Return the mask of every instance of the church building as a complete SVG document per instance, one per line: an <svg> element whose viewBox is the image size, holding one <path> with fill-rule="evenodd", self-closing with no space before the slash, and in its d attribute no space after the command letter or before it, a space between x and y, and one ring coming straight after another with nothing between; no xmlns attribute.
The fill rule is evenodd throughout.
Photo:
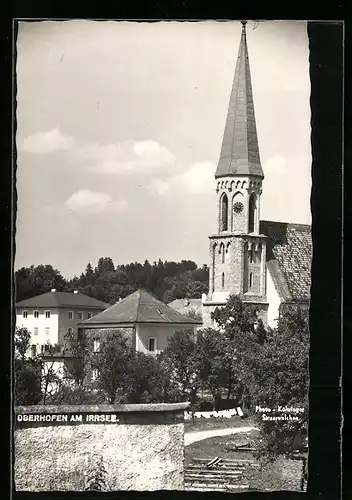
<svg viewBox="0 0 352 500"><path fill-rule="evenodd" d="M239 50L224 132L219 162L215 174L215 187L217 195L217 222L216 233L209 237L209 292L200 299L204 327L214 326L211 315L215 308L224 306L230 295L238 295L243 302L251 304L257 308L264 323L274 327L282 304L298 304L305 308L309 308L310 292L310 275L312 252L311 227L307 225L260 220L261 197L265 195L264 174L260 158L253 98L246 34L246 22L242 22L242 30Z"/></svg>

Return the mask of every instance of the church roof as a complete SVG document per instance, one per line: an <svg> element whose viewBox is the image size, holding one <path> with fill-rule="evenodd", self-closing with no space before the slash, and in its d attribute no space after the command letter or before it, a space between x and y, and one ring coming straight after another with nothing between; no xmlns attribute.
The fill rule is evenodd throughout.
<svg viewBox="0 0 352 500"><path fill-rule="evenodd" d="M310 298L311 274L312 249L311 226L300 224L294 224L271 221L260 221L260 233L267 235L267 266L282 301L289 302L308 302Z"/></svg>
<svg viewBox="0 0 352 500"><path fill-rule="evenodd" d="M242 23L242 31L238 55L232 89L229 103L219 163L216 171L215 178L236 175L255 175L263 178L264 176L260 161L252 88L246 36L245 23Z"/></svg>
<svg viewBox="0 0 352 500"><path fill-rule="evenodd" d="M184 298L180 299L176 299L169 303L168 306L181 313L182 314L186 314L190 312L191 311L198 314L202 314L202 299L200 298L194 298L186 299L188 298Z"/></svg>
<svg viewBox="0 0 352 500"><path fill-rule="evenodd" d="M63 308L67 307L78 308L76 307L98 309L102 310L107 308L108 304L81 293L51 291L34 297L17 302L15 307L20 308L28 307L26 308Z"/></svg>
<svg viewBox="0 0 352 500"><path fill-rule="evenodd" d="M200 324L201 322L190 318L181 314L167 305L157 299L149 293L143 290L138 290L94 317L79 323L87 327L97 325L113 325L124 324L147 323L192 324Z"/></svg>

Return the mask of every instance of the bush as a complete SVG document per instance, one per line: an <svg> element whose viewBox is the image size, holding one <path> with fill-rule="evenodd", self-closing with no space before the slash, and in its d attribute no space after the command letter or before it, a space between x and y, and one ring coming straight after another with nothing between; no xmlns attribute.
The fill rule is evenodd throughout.
<svg viewBox="0 0 352 500"><path fill-rule="evenodd" d="M39 403L42 399L41 384L41 367L38 361L30 359L26 360L20 359L15 359L15 389L14 393L16 405L34 405Z"/></svg>
<svg viewBox="0 0 352 500"><path fill-rule="evenodd" d="M212 402L206 401L200 401L197 405L197 411L213 411L214 408L212 407L214 406Z"/></svg>
<svg viewBox="0 0 352 500"><path fill-rule="evenodd" d="M71 387L67 385L64 385L59 388L59 390L49 397L47 399L47 404L57 405L64 404L70 405L91 404L102 404L107 403L107 398L101 391L91 390L89 388L81 387Z"/></svg>
<svg viewBox="0 0 352 500"><path fill-rule="evenodd" d="M222 399L215 403L215 410L218 411L231 409L236 407L239 406L238 400L234 399Z"/></svg>

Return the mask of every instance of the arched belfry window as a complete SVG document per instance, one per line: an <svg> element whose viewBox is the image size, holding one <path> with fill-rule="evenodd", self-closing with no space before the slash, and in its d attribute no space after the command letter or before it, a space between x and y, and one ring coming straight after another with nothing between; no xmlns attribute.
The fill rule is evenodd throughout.
<svg viewBox="0 0 352 500"><path fill-rule="evenodd" d="M254 231L255 227L256 207L256 196L253 192L250 196L249 203L249 229L248 227L249 233L255 232Z"/></svg>
<svg viewBox="0 0 352 500"><path fill-rule="evenodd" d="M250 263L253 263L255 258L255 253L254 244L252 244L250 249L249 252L249 257Z"/></svg>
<svg viewBox="0 0 352 500"><path fill-rule="evenodd" d="M211 278L211 293L213 293L215 288L215 257L217 244L215 242L212 249L212 261Z"/></svg>
<svg viewBox="0 0 352 500"><path fill-rule="evenodd" d="M221 262L224 263L225 261L225 247L224 243L221 243L219 253L221 253Z"/></svg>
<svg viewBox="0 0 352 500"><path fill-rule="evenodd" d="M221 230L223 231L227 231L228 229L228 198L226 194L223 194L222 198L221 199Z"/></svg>
<svg viewBox="0 0 352 500"><path fill-rule="evenodd" d="M244 244L244 261L243 280L243 291L244 293L248 292L249 282L249 269L248 265L249 255L249 246L247 240Z"/></svg>

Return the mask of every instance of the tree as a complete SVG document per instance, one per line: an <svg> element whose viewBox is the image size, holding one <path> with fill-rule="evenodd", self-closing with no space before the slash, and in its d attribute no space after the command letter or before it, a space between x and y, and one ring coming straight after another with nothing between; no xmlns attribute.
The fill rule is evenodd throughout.
<svg viewBox="0 0 352 500"><path fill-rule="evenodd" d="M209 267L205 264L200 268L198 268L192 271L193 278L197 281L199 282L203 282L208 288L209 274Z"/></svg>
<svg viewBox="0 0 352 500"><path fill-rule="evenodd" d="M107 400L106 395L101 391L92 390L86 383L84 386L78 386L72 387L71 385L64 382L59 386L57 390L47 398L47 403L54 405L86 405L90 404L94 405L101 404L106 404Z"/></svg>
<svg viewBox="0 0 352 500"><path fill-rule="evenodd" d="M278 406L290 408L304 408L298 420L263 420L263 413L256 412L257 423L260 428L260 434L261 440L258 444L258 456L264 456L271 460L281 454L289 455L292 451L298 437L303 440L307 437L308 409L308 394L309 326L308 312L298 308L289 307L284 309L279 318L277 327L269 338L258 351L256 358L252 358L249 368L253 376L253 383L257 406L265 407L277 410ZM278 416L288 415L289 413L275 411L265 415Z"/></svg>
<svg viewBox="0 0 352 500"><path fill-rule="evenodd" d="M94 271L90 263L88 263L85 270L85 273L82 273L79 278L75 278L69 282L70 287L73 288L78 289L82 292L86 287L93 286L94 286L95 281L96 277L95 276Z"/></svg>
<svg viewBox="0 0 352 500"><path fill-rule="evenodd" d="M60 372L55 365L56 360L57 362L56 355L61 352L61 348L58 344L52 345L47 343L45 352L39 355L38 357L41 361L41 375L42 397L42 403L44 406L47 402L47 399L57 392L62 384L65 374L65 370Z"/></svg>
<svg viewBox="0 0 352 500"><path fill-rule="evenodd" d="M107 271L109 272L113 272L115 271L115 267L113 261L110 257L100 257L98 261L98 264L95 270L95 274L98 276Z"/></svg>
<svg viewBox="0 0 352 500"><path fill-rule="evenodd" d="M64 370L60 379L56 378L54 373L47 372L49 377L52 375L51 383L56 383L56 390L49 393L46 397L46 401L50 404L100 404L106 402L106 395L99 391L93 390L93 384L88 376L93 353L92 354L93 347L92 343L82 331L77 334L67 332L64 336L65 341L64 352L67 357L65 360Z"/></svg>
<svg viewBox="0 0 352 500"><path fill-rule="evenodd" d="M22 268L15 272L16 292L16 300L19 301L39 295L48 292L54 288L62 292L67 286L67 281L62 276L60 272L51 265L39 265L35 267L33 265L28 268Z"/></svg>
<svg viewBox="0 0 352 500"><path fill-rule="evenodd" d="M15 384L14 393L15 405L34 405L39 403L42 399L41 386L41 366L35 361L37 360L29 359L24 361L17 358L14 359L15 378Z"/></svg>
<svg viewBox="0 0 352 500"><path fill-rule="evenodd" d="M137 352L123 381L123 389L126 395L127 402L132 403L173 402L178 401L180 397L179 391L170 378L168 368L161 361L158 356L152 356L141 352Z"/></svg>
<svg viewBox="0 0 352 500"><path fill-rule="evenodd" d="M15 332L14 341L15 354L14 358L15 380L15 389L14 393L16 405L27 405L38 404L42 398L41 387L41 364L37 357L30 358L26 357L30 346L31 333L25 328L16 328Z"/></svg>
<svg viewBox="0 0 352 500"><path fill-rule="evenodd" d="M201 312L197 311L195 308L191 308L183 314L186 315L184 316L191 318L189 319L197 320L202 322L202 316Z"/></svg>
<svg viewBox="0 0 352 500"><path fill-rule="evenodd" d="M67 332L64 336L65 348L65 352L71 356L71 361L67 370L67 377L72 378L77 388L83 386L87 378L87 368L86 363L89 358L91 346L85 334L81 333Z"/></svg>
<svg viewBox="0 0 352 500"><path fill-rule="evenodd" d="M100 257L94 270L91 263L87 264L85 271L68 280L62 277L59 271L50 265L22 268L16 271L16 292L18 301L48 292L54 287L58 291L70 291L76 289L87 295L107 303L113 304L120 298L124 298L139 288L144 288L166 303L178 298L200 298L202 294L208 291L209 268L205 265L198 268L195 262L186 260L179 262L170 262L159 260L151 265L147 259L143 264L136 262L132 262L128 264L115 266L113 260L109 257Z"/></svg>
<svg viewBox="0 0 352 500"><path fill-rule="evenodd" d="M94 281L94 271L90 262L89 262L86 267L85 274L86 283L89 284L93 283Z"/></svg>
<svg viewBox="0 0 352 500"><path fill-rule="evenodd" d="M123 386L124 380L129 371L134 358L135 352L128 338L122 332L109 332L101 339L100 352L94 353L90 363L91 368L98 371L97 387L106 393L110 404L114 403L116 399L118 389Z"/></svg>
<svg viewBox="0 0 352 500"><path fill-rule="evenodd" d="M188 298L201 298L203 293L207 293L208 291L208 285L205 283L198 281L194 280L190 280L188 283L187 287L186 296Z"/></svg>
<svg viewBox="0 0 352 500"><path fill-rule="evenodd" d="M219 345L218 349L221 354L221 364L226 374L227 386L227 398L230 399L231 395L235 392L244 411L253 405L253 401L251 383L251 375L248 371L248 360L255 356L263 336L262 323L258 318L257 310L251 306L241 301L238 296L232 295L229 298L225 306L221 308L216 308L212 316L219 327L218 339ZM259 334L255 333L259 327Z"/></svg>
<svg viewBox="0 0 352 500"><path fill-rule="evenodd" d="M182 330L177 332L168 339L168 343L166 348L161 354L161 359L163 363L168 369L169 375L172 382L178 386L183 400L190 401L193 408L196 403L197 395L200 385L200 380L199 376L200 370L195 337L192 331L188 330Z"/></svg>
<svg viewBox="0 0 352 500"><path fill-rule="evenodd" d="M36 404L40 402L45 405L48 397L56 391L62 382L62 379L55 368L56 355L60 350L60 346L47 344L46 350L43 354L28 356L28 352L30 348L31 334L26 328L16 328L14 341L15 351L15 396L16 404ZM49 360L44 358L49 356Z"/></svg>
<svg viewBox="0 0 352 500"><path fill-rule="evenodd" d="M229 388L229 380L231 373L231 365L229 368L226 357L224 357L224 339L221 335L220 332L211 328L207 328L199 331L197 335L197 351L200 367L200 378L203 389L209 390L213 398L214 406L216 407L221 399L223 389ZM230 395L231 391L228 391L228 398Z"/></svg>
<svg viewBox="0 0 352 500"><path fill-rule="evenodd" d="M20 328L16 327L14 341L15 353L15 357L23 361L26 359L30 346L31 334L27 328L22 327Z"/></svg>
<svg viewBox="0 0 352 500"><path fill-rule="evenodd" d="M249 304L243 303L237 295L231 295L228 299L225 306L220 308L216 308L211 318L214 319L221 329L233 336L236 333L242 332L245 335L253 335L255 331L254 327L258 320L257 310Z"/></svg>
<svg viewBox="0 0 352 500"><path fill-rule="evenodd" d="M182 272L191 271L193 271L197 269L197 266L195 262L190 260L182 260L180 264L180 266L182 270Z"/></svg>
<svg viewBox="0 0 352 500"><path fill-rule="evenodd" d="M33 296L32 283L31 277L33 272L34 267L33 265L29 267L23 267L19 269L15 273L16 295L16 300L19 301L29 298Z"/></svg>

